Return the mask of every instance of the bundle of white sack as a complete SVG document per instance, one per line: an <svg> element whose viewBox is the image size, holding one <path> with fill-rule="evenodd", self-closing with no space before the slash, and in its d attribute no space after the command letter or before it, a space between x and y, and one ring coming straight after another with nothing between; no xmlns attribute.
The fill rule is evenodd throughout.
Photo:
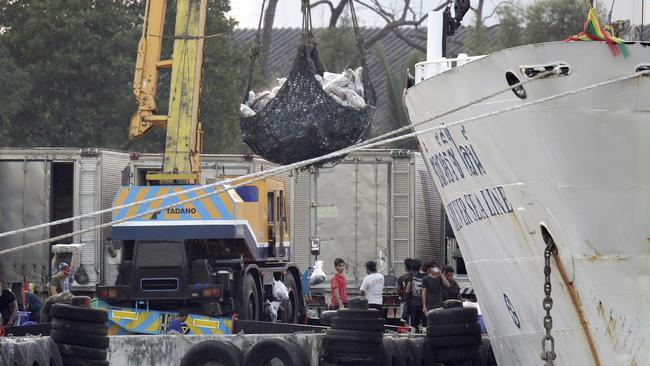
<svg viewBox="0 0 650 366"><path fill-rule="evenodd" d="M321 76L316 74L316 78L323 88L325 92L341 105L359 109L365 107L363 80L363 70L361 66L356 69L348 69L339 74L326 72ZM249 117L253 116L264 108L277 94L280 89L286 81L286 78L277 78L278 85L270 90L259 92L249 91L249 95L245 103L240 105L240 115L243 117Z"/></svg>

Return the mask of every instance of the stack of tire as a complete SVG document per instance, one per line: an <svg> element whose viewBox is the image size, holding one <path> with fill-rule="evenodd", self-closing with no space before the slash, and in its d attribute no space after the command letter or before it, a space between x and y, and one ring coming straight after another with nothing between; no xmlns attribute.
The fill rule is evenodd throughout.
<svg viewBox="0 0 650 366"><path fill-rule="evenodd" d="M89 308L89 298L84 306L71 305L61 304L54 304L50 312L52 320L51 325L52 329L50 336L58 346L64 365L91 366L104 366L109 364L107 360L107 351L109 344L109 339L107 335L107 323L108 318L106 310Z"/></svg>
<svg viewBox="0 0 650 366"><path fill-rule="evenodd" d="M348 309L340 309L331 321L331 328L326 331L323 344L323 355L324 361L338 365L375 365L382 364L384 359L383 348L384 321L378 310L368 308L367 300L362 298L355 298L350 300Z"/></svg>
<svg viewBox="0 0 650 366"><path fill-rule="evenodd" d="M428 312L427 317L427 335L425 343L425 347L429 354L432 361L449 365L462 365L468 362L476 362L480 359L479 350L482 342L480 326L477 321L478 317L478 313L476 308L453 307L455 308L444 308L434 309Z"/></svg>

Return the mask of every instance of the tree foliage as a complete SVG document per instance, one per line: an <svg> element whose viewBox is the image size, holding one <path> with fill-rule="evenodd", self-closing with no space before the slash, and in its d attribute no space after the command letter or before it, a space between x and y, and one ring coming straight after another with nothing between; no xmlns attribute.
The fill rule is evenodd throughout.
<svg viewBox="0 0 650 366"><path fill-rule="evenodd" d="M351 65L356 65L359 61L359 51L356 44L354 32L351 26L351 22L349 18L343 18L339 26L320 29L316 32L315 36L318 46L320 60L327 71L334 72L340 72Z"/></svg>
<svg viewBox="0 0 650 366"><path fill-rule="evenodd" d="M16 94L10 93L15 100L19 95L23 102L13 114L2 144L18 146L115 146L117 136L126 136L129 116L134 107L129 84L132 78L134 52L137 46L137 31L133 25L137 22L139 11L138 4L103 1L71 0L65 2L54 0L27 0L15 1L5 0L0 3L0 25L5 29L0 36L0 42L14 61L23 84L22 91Z"/></svg>
<svg viewBox="0 0 650 366"><path fill-rule="evenodd" d="M385 131L379 131L381 134L408 125L408 117L404 106L402 94L407 81L407 75L406 70L413 70L416 63L424 60L425 56L422 52L416 51L411 52L405 60L396 71L391 68L384 45L380 42L374 49L376 57L380 60L386 81L386 93L389 104L389 113L387 120L388 124ZM410 139L395 143L395 148L401 148L414 149L418 146L414 137Z"/></svg>
<svg viewBox="0 0 650 366"><path fill-rule="evenodd" d="M138 42L142 31L143 0L19 0L0 0L0 89L4 98L0 108L0 121L3 131L0 135L0 146L91 146L161 152L164 145L164 131L157 129L141 140L128 141L127 136L129 121L137 106L132 93L132 82ZM231 37L235 22L224 15L229 9L229 0L209 0L206 35L220 35L207 38L205 44L205 58L202 85L201 119L204 129L204 152L241 152L243 146L238 128L238 106L242 96L246 55L242 46L235 43ZM169 72L161 72L159 80L158 113L166 113L169 84ZM163 52L171 52L175 1L169 1Z"/></svg>
<svg viewBox="0 0 650 366"><path fill-rule="evenodd" d="M569 36L577 33L581 31L588 12L588 6L585 2L579 1L553 0L540 0L528 6L525 12L526 26L522 35L525 43L535 43L549 41L557 41L565 39Z"/></svg>

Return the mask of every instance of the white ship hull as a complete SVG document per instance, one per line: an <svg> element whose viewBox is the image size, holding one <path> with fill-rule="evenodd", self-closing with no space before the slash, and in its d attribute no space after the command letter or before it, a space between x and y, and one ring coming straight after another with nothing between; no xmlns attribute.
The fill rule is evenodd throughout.
<svg viewBox="0 0 650 366"><path fill-rule="evenodd" d="M543 320L544 244L541 227L546 228L556 243L560 261L552 260L553 335L555 339L556 365L650 365L650 77L643 76L418 136L425 159L444 201L482 310L499 365L539 365L544 333ZM633 74L640 65L650 65L650 47L637 44L628 45L630 57L614 57L604 42L562 42L524 46L499 52L442 73L419 83L405 92L405 101L411 123L415 124L508 86L505 75L510 70L522 81L527 79L520 71L520 66L565 63L570 67L570 75L545 78L524 85L528 97L522 100L509 91L443 118L415 127L416 131L521 104L614 78Z"/></svg>

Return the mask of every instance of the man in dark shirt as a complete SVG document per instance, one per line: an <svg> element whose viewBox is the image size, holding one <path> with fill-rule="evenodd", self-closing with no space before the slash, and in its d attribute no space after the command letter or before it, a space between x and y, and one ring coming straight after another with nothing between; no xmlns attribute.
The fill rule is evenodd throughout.
<svg viewBox="0 0 650 366"><path fill-rule="evenodd" d="M426 263L423 267L427 274L422 281L422 310L425 315L429 310L442 307L442 288L451 286L446 278L441 273L439 268L435 262L431 261Z"/></svg>
<svg viewBox="0 0 650 366"><path fill-rule="evenodd" d="M442 300L443 302L447 300L452 299L461 300L460 293L460 288L458 284L454 279L454 271L453 267L449 266L444 266L442 270L443 277L446 278L450 285L449 287L443 286L442 289Z"/></svg>
<svg viewBox="0 0 650 366"><path fill-rule="evenodd" d="M412 279L412 271L411 266L413 259L411 258L405 258L404 263L406 273L398 278L397 282L397 286L396 290L400 300L400 305L401 319L406 322L408 322L408 313L409 315L408 306L409 294L405 291L408 284Z"/></svg>
<svg viewBox="0 0 650 366"><path fill-rule="evenodd" d="M6 325L10 326L14 324L16 320L17 310L18 312L18 307L15 295L11 291L7 289L3 289L0 298L0 313L2 317L1 325Z"/></svg>
<svg viewBox="0 0 650 366"><path fill-rule="evenodd" d="M408 309L410 325L418 330L419 324L425 324L426 320L422 313L422 300L421 287L424 274L420 271L422 264L420 260L414 259L411 263L412 276L410 281L407 285L406 291L409 300L407 305Z"/></svg>

